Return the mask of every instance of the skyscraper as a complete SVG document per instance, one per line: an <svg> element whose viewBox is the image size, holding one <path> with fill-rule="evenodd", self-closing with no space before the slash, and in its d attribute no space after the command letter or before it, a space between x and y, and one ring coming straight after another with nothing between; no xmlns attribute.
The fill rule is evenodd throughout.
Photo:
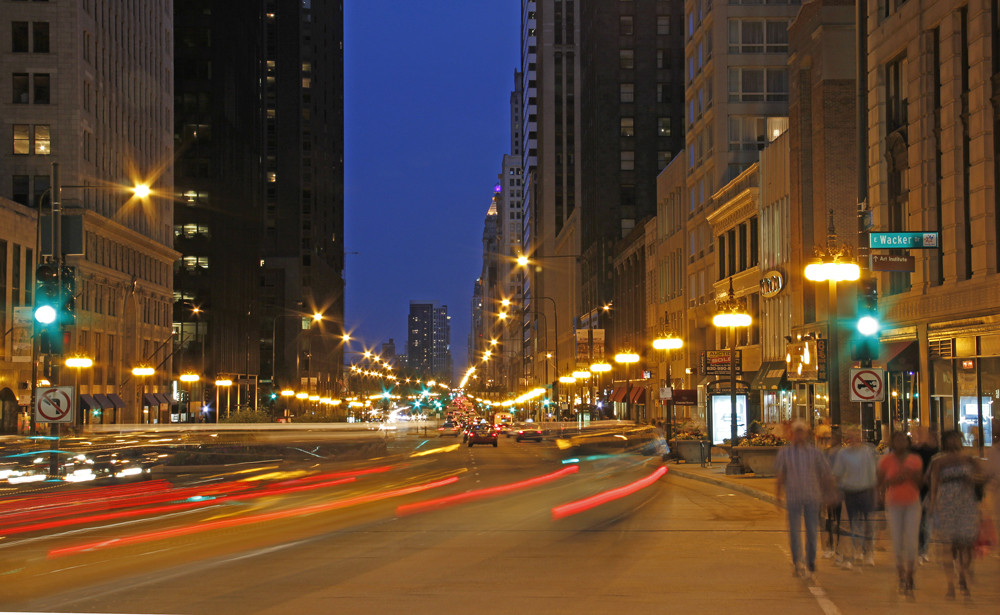
<svg viewBox="0 0 1000 615"><path fill-rule="evenodd" d="M95 366L78 374L86 412L77 417L89 423L133 422L160 419L160 402L148 403L130 370L140 364L167 365L171 355L169 311L175 253L172 248L173 142L173 42L170 37L173 3L169 0L151 0L138 7L116 3L6 2L0 25L4 34L0 57L0 105L8 147L0 155L0 196L47 212L53 200L62 204L63 235L77 244L63 253L65 263L76 268L76 324L68 328L67 353L88 354ZM166 372L160 371L146 383L146 392L166 391ZM135 196L125 188L138 183L149 183L154 191L148 199ZM59 163L59 187L50 186L51 163ZM17 256L33 259L30 251Z"/></svg>
<svg viewBox="0 0 1000 615"><path fill-rule="evenodd" d="M191 0L177 10L176 33L178 55L177 98L183 108L177 120L177 141L182 144L177 232L183 265L175 298L175 322L208 338L208 371L237 375L262 382L264 391L285 388L329 395L338 393L342 359L343 305L343 17L341 3L324 0L259 0L235 3L218 0ZM191 306L204 306L204 315L193 319Z"/></svg>
<svg viewBox="0 0 1000 615"><path fill-rule="evenodd" d="M424 377L444 378L450 380L452 376L452 359L450 345L450 319L446 306L433 302L411 301L408 318L407 363L407 369Z"/></svg>

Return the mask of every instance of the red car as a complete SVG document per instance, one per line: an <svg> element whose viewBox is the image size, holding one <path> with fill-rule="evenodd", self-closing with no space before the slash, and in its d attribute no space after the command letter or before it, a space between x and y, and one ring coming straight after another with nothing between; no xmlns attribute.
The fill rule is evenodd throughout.
<svg viewBox="0 0 1000 615"><path fill-rule="evenodd" d="M485 424L479 424L470 428L468 432L468 445L470 448L474 444L491 444L496 448L498 445L498 432L491 425Z"/></svg>

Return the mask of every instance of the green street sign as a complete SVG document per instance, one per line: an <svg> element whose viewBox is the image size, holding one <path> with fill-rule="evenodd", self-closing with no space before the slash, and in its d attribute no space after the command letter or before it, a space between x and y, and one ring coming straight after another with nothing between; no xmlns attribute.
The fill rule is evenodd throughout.
<svg viewBox="0 0 1000 615"><path fill-rule="evenodd" d="M931 249L940 247L938 232L869 232L869 248L874 249Z"/></svg>

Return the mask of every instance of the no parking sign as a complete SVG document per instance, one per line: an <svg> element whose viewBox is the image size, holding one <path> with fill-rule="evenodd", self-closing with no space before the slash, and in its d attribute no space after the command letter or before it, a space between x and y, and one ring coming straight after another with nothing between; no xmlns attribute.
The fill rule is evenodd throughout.
<svg viewBox="0 0 1000 615"><path fill-rule="evenodd" d="M72 423L74 411L74 386L54 386L52 387L38 388L34 411L36 423Z"/></svg>

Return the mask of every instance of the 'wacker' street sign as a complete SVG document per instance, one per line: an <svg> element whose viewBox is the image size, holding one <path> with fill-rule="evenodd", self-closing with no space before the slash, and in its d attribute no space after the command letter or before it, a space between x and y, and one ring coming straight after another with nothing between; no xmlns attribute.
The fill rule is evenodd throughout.
<svg viewBox="0 0 1000 615"><path fill-rule="evenodd" d="M869 232L869 248L874 249L923 249L939 247L939 232Z"/></svg>

